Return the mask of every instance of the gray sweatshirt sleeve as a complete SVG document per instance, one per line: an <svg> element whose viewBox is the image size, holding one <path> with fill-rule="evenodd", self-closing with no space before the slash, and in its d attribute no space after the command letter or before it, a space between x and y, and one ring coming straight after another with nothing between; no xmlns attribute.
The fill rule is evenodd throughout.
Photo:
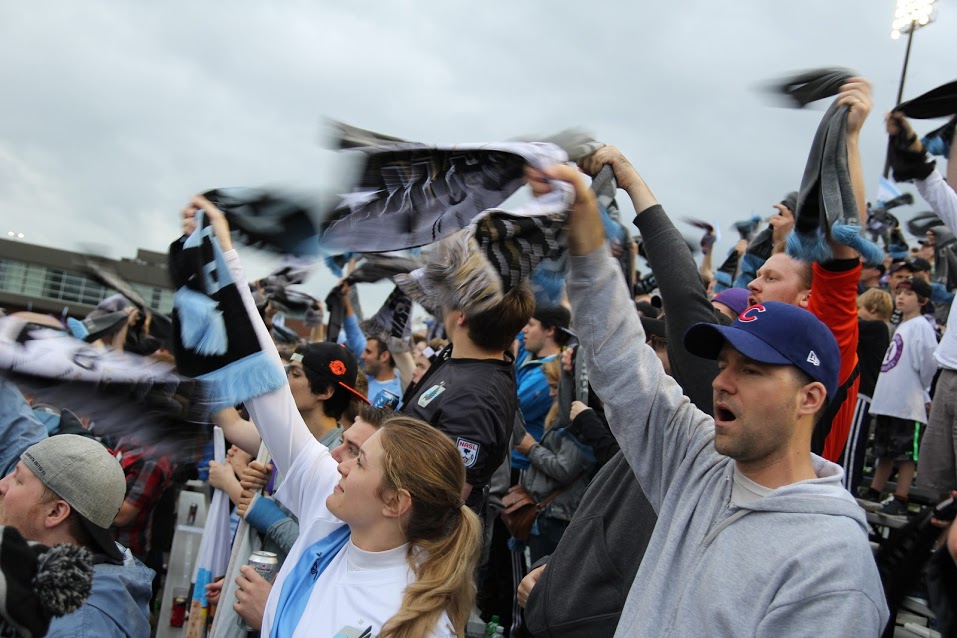
<svg viewBox="0 0 957 638"><path fill-rule="evenodd" d="M611 258L606 245L588 255L571 257L567 284L574 322L581 341L593 388L604 402L609 425L648 498L657 513L679 466L691 447L700 447L702 438L713 439L713 421L690 403L674 380L666 375L653 350L645 344L645 334L616 264Z"/></svg>
<svg viewBox="0 0 957 638"><path fill-rule="evenodd" d="M299 526L298 521L291 517L286 517L273 524L266 532L266 536L278 545L283 552L288 555L288 554L299 535Z"/></svg>
<svg viewBox="0 0 957 638"><path fill-rule="evenodd" d="M776 638L781 636L796 637L840 636L850 638L874 638L874 627L881 627L884 623L882 612L871 598L861 591L846 591L828 592L787 605L783 605L771 608L757 629L754 635L758 638Z"/></svg>

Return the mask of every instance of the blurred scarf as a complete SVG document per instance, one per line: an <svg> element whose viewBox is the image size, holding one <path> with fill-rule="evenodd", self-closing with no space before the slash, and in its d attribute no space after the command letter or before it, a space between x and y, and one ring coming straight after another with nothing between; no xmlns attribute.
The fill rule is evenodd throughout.
<svg viewBox="0 0 957 638"><path fill-rule="evenodd" d="M192 454L205 442L208 419L208 388L203 384L176 374L171 364L122 351L98 349L61 331L31 325L16 317L0 318L0 370L37 404L47 404L73 413L92 423L91 430L82 434L114 439L134 435L137 441L159 447L163 453L179 460L192 460Z"/></svg>
<svg viewBox="0 0 957 638"><path fill-rule="evenodd" d="M513 213L495 209L486 211L468 228L440 242L437 253L425 266L410 273L397 275L393 280L413 300L431 310L460 309L469 314L481 312L494 306L512 289L526 279L543 259L557 255L563 243L565 216L574 196L569 183L552 182L553 190L545 195L534 199Z"/></svg>
<svg viewBox="0 0 957 638"><path fill-rule="evenodd" d="M361 328L364 334L369 337L374 337L385 343L390 352L395 353L406 352L410 351L412 307L412 301L397 285L375 315L361 324Z"/></svg>
<svg viewBox="0 0 957 638"><path fill-rule="evenodd" d="M567 155L553 144L525 143L470 144L440 147L408 142L355 149L365 156L360 178L335 209L325 216L320 226L320 246L328 252L382 252L426 245L440 240L468 226L483 211L500 204L524 184L524 165L542 168L567 160Z"/></svg>
<svg viewBox="0 0 957 638"><path fill-rule="evenodd" d="M317 231L310 208L292 195L272 190L263 190L244 188L219 188L204 193L205 197L223 211L231 229L240 243L282 254L306 257L317 257L319 253L317 240Z"/></svg>
<svg viewBox="0 0 957 638"><path fill-rule="evenodd" d="M846 146L847 106L838 106L836 101L828 107L815 134L798 194L795 212L795 227L788 239L788 253L793 257L807 261L826 261L832 257L828 239L851 247L858 251L867 263L874 264L883 261L883 250L860 235L860 219L849 170ZM845 69L829 68L805 72L787 79L780 86L780 90L790 98L793 106L802 107L812 102L837 95L842 85L855 74Z"/></svg>

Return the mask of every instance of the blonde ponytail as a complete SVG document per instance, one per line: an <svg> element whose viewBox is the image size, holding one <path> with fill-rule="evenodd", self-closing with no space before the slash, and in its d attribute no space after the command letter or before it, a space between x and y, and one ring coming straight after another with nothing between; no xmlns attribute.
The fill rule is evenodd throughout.
<svg viewBox="0 0 957 638"><path fill-rule="evenodd" d="M431 634L444 613L449 616L456 634L462 638L476 595L475 575L482 542L481 524L476 514L462 503L461 496L465 483L465 468L458 450L445 435L426 423L400 415L384 422L380 434L384 455L384 488L408 490L412 497L412 510L405 531L410 544L409 560L416 579L405 588L401 608L383 626L378 638L419 638Z"/></svg>

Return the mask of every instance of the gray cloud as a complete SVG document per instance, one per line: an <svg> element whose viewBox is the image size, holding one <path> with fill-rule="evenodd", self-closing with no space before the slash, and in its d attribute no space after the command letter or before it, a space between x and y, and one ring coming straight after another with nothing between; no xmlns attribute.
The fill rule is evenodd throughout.
<svg viewBox="0 0 957 638"><path fill-rule="evenodd" d="M610 3L606 5L559 2L461 4L444 2L262 3L73 3L65 1L0 4L0 86L0 229L22 231L29 242L73 249L84 243L106 244L114 257L133 255L137 246L161 251L178 234L177 212L193 192L216 186L282 184L316 191L330 186L349 163L317 144L323 115L410 139L435 142L494 141L529 132L548 133L579 124L628 154L672 216L695 215L719 221L725 232L719 255L732 245L731 222L753 213L770 214L770 204L797 186L821 109L800 112L777 108L755 89L760 82L800 68L839 65L857 70L874 83L876 105L861 140L869 195L875 195L885 147L881 119L894 100L906 42L889 39L894 2L809 0L796 3ZM954 38L954 5L940 0L938 21L916 34L905 97L953 79L948 62ZM311 283L316 292L327 289L333 279L326 272ZM252 258L258 271L270 267L269 259Z"/></svg>

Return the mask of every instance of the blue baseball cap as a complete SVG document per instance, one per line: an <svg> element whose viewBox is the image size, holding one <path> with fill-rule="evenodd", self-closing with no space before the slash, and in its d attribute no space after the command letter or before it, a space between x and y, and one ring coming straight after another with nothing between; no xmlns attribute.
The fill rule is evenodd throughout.
<svg viewBox="0 0 957 638"><path fill-rule="evenodd" d="M838 388L840 361L839 347L831 331L812 313L794 305L778 302L767 302L749 307L729 326L707 323L694 324L685 334L684 343L689 353L708 359L716 359L725 341L743 355L755 361L773 365L793 365L825 386L828 401L835 396Z"/></svg>
<svg viewBox="0 0 957 638"><path fill-rule="evenodd" d="M738 315L748 308L748 300L750 292L747 288L733 287L725 290L719 293L712 300L723 304L729 308Z"/></svg>

